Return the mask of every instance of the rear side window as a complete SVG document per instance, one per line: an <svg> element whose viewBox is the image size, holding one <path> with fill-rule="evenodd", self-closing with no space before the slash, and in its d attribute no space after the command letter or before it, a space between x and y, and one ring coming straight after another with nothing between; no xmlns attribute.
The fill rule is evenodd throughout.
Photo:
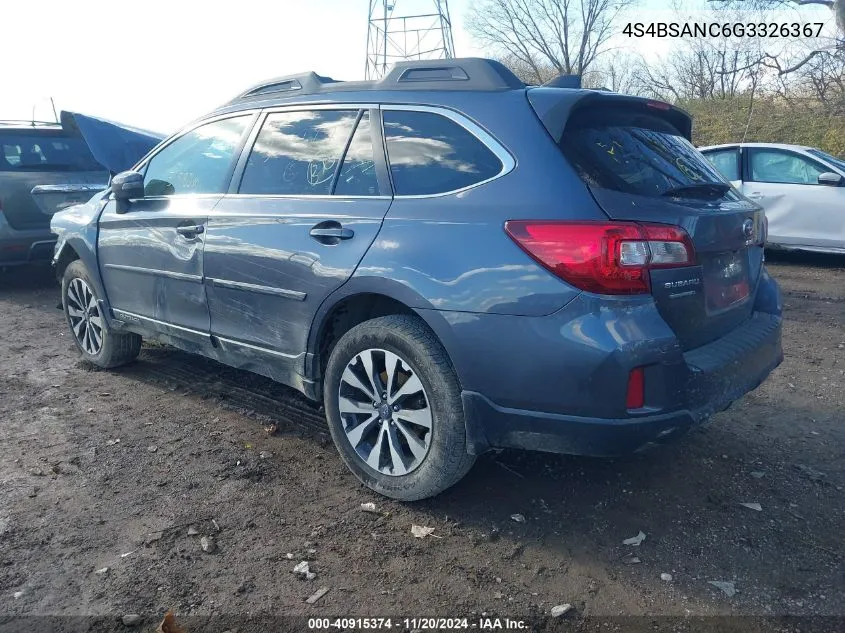
<svg viewBox="0 0 845 633"><path fill-rule="evenodd" d="M0 135L0 171L65 171L69 172L90 171L104 171L103 167L92 156L87 145L82 139L46 134L23 134Z"/></svg>
<svg viewBox="0 0 845 633"><path fill-rule="evenodd" d="M397 195L427 195L444 193L464 188L487 180L499 174L503 167L502 162L483 142L459 124L444 116L431 112L388 110L383 113L385 138L394 188Z"/></svg>
<svg viewBox="0 0 845 633"><path fill-rule="evenodd" d="M204 124L186 133L166 146L149 160L145 175L145 196L162 196L178 194L209 194L222 193L227 189L230 170L250 116L239 116Z"/></svg>
<svg viewBox="0 0 845 633"><path fill-rule="evenodd" d="M739 151L736 149L726 149L707 152L704 155L711 163L727 180L734 181L740 180L739 167Z"/></svg>
<svg viewBox="0 0 845 633"><path fill-rule="evenodd" d="M726 183L725 177L672 125L660 118L632 107L619 107L576 111L568 122L561 141L561 148L569 161L588 185L644 196L661 197L673 190L693 187L707 183ZM736 192L731 189L723 189L722 199L738 199ZM713 189L702 188L702 192L712 193Z"/></svg>
<svg viewBox="0 0 845 633"><path fill-rule="evenodd" d="M295 111L270 114L265 121L248 158L238 193L257 195L329 195L341 160L358 116L358 110L316 110L312 111Z"/></svg>

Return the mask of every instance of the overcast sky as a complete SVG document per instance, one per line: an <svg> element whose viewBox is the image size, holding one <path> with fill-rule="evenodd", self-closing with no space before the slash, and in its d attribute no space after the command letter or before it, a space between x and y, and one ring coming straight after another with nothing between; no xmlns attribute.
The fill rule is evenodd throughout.
<svg viewBox="0 0 845 633"><path fill-rule="evenodd" d="M48 97L54 97L58 109L74 110L168 133L220 104L251 85L274 76L311 70L340 79L362 79L364 74L368 0L142 0L136 3L117 0L3 0L3 60L0 64L0 118L30 118L35 103L37 119L52 119ZM459 56L483 55L462 26L472 0L450 0L456 50ZM671 13L656 10L669 5L669 1L643 0L634 18L639 21L672 19ZM615 43L649 55L665 54L672 42L623 39ZM821 6L802 12L802 17L829 18L830 12ZM396 0L398 12L405 5L417 5L423 0ZM686 0L689 6L698 5L704 0Z"/></svg>

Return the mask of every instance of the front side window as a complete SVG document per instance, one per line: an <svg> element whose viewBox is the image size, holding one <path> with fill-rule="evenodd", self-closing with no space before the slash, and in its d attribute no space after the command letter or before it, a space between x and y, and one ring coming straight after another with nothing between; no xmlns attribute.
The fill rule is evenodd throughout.
<svg viewBox="0 0 845 633"><path fill-rule="evenodd" d="M312 111L294 111L270 114L265 121L248 158L240 185L239 193L257 195L329 195L341 160L358 115L358 110L316 110Z"/></svg>
<svg viewBox="0 0 845 633"><path fill-rule="evenodd" d="M194 129L167 145L149 161L145 174L145 196L162 196L178 194L208 194L223 193L228 187L228 177L244 132L250 120L251 116L239 116L209 123Z"/></svg>
<svg viewBox="0 0 845 633"><path fill-rule="evenodd" d="M752 180L756 182L787 184L818 184L818 176L825 171L821 166L810 160L792 153L774 150L752 150L750 162Z"/></svg>
<svg viewBox="0 0 845 633"><path fill-rule="evenodd" d="M736 149L711 151L704 154L711 163L727 180L734 181L740 180L739 167L739 151Z"/></svg>
<svg viewBox="0 0 845 633"><path fill-rule="evenodd" d="M477 137L462 126L447 117L432 112L389 110L383 113L384 130L391 174L396 195L427 195L451 192L482 182L498 175L503 167L501 160Z"/></svg>
<svg viewBox="0 0 845 633"><path fill-rule="evenodd" d="M718 170L669 122L636 106L616 106L576 111L570 118L560 143L562 151L584 181L590 186L649 197L671 196L681 191L685 197L706 199L739 200L738 195Z"/></svg>

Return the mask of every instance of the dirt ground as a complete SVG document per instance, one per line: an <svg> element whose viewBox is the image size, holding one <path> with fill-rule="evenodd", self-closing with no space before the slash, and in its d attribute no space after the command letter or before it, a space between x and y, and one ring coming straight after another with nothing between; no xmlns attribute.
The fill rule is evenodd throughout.
<svg viewBox="0 0 845 633"><path fill-rule="evenodd" d="M768 264L785 291L784 363L763 386L679 442L625 459L607 460L509 452L484 456L461 484L434 500L406 505L379 498L359 485L337 456L320 413L291 391L266 380L164 347L145 347L138 362L116 371L97 371L79 360L58 308L59 290L46 271L6 273L0 284L0 619L26 615L102 615L120 629L122 615L137 613L153 624L168 608L187 620L237 615L239 619L274 615L414 617L499 615L538 618L565 602L574 608L565 618L617 616L845 615L845 258L779 255ZM291 570L308 559L315 580L299 580ZM412 524L434 527L433 535L419 540L410 534ZM731 597L709 581L733 581L737 593ZM217 551L204 553L200 537L213 536ZM303 601L320 587L330 590L313 605ZM622 545L641 531L647 536L639 546ZM375 502L378 514L361 511L363 502ZM263 428L273 422L279 429L271 436ZM761 504L759 511L740 504Z"/></svg>

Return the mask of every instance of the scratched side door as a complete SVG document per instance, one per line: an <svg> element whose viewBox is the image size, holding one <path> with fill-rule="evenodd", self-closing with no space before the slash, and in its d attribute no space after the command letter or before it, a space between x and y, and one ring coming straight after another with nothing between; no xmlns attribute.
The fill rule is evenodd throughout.
<svg viewBox="0 0 845 633"><path fill-rule="evenodd" d="M99 220L98 251L101 272L109 302L116 317L182 338L202 340L208 337L209 319L203 280L203 257L204 235L208 215L227 189L238 157L254 114L239 114L226 116L202 123L175 136L161 147L141 168L145 177L144 197L132 201L126 212L118 213L113 200L109 200Z"/></svg>
<svg viewBox="0 0 845 633"><path fill-rule="evenodd" d="M204 264L212 336L230 364L255 371L294 386L300 386L308 333L313 318L322 301L349 278L374 240L391 202L377 109L365 104L324 107L300 106L266 112L240 160L230 191L209 215Z"/></svg>

